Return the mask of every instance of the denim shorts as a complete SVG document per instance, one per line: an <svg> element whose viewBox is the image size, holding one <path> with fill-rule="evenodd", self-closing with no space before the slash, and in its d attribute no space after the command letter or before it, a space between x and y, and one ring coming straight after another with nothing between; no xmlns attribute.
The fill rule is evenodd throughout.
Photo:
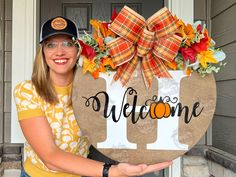
<svg viewBox="0 0 236 177"><path fill-rule="evenodd" d="M25 172L24 168L21 169L21 173L20 177L31 177Z"/></svg>

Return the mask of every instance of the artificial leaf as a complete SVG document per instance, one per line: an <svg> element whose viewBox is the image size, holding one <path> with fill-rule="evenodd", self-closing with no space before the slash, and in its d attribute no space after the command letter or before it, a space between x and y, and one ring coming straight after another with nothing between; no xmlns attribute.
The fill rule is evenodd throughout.
<svg viewBox="0 0 236 177"><path fill-rule="evenodd" d="M191 48L186 48L182 47L179 49L185 61L190 61L190 63L194 63L196 60L196 51Z"/></svg>
<svg viewBox="0 0 236 177"><path fill-rule="evenodd" d="M219 62L223 61L226 57L225 53L222 51L216 51L214 54L214 58Z"/></svg>
<svg viewBox="0 0 236 177"><path fill-rule="evenodd" d="M168 62L164 61L164 64L170 68L170 69L175 70L177 69L177 65L176 61L173 60L172 62Z"/></svg>
<svg viewBox="0 0 236 177"><path fill-rule="evenodd" d="M190 68L186 68L185 73L188 77L189 76L191 75L191 69Z"/></svg>
<svg viewBox="0 0 236 177"><path fill-rule="evenodd" d="M104 51L105 50L104 45L103 38L98 37L94 40L96 40L98 44L101 51Z"/></svg>
<svg viewBox="0 0 236 177"><path fill-rule="evenodd" d="M178 30L177 34L180 34L178 35L184 39L187 37L184 31L185 27L185 25L183 21L179 19L178 20L176 16L173 18L175 18L177 22L176 21L177 28L178 26Z"/></svg>
<svg viewBox="0 0 236 177"><path fill-rule="evenodd" d="M213 54L215 53L212 51L203 51L201 52L197 55L197 59L198 58L200 64L201 64L203 68L207 68L207 63L217 63L219 62L215 59Z"/></svg>
<svg viewBox="0 0 236 177"><path fill-rule="evenodd" d="M203 36L205 37L201 39L199 43L197 42L191 45L192 50L193 49L198 53L203 51L207 51L208 41L208 36L206 35Z"/></svg>
<svg viewBox="0 0 236 177"><path fill-rule="evenodd" d="M95 70L95 71L91 73L94 79L97 79L99 76L99 69Z"/></svg>
<svg viewBox="0 0 236 177"><path fill-rule="evenodd" d="M83 63L83 74L84 74L88 71L91 73L93 73L95 69L96 65L96 63L92 60L93 61L86 59L88 58L84 58Z"/></svg>
<svg viewBox="0 0 236 177"><path fill-rule="evenodd" d="M185 33L187 37L185 42L186 44L186 45L190 46L191 45L191 41L193 40L195 36L194 31L192 25L188 24L187 25L186 27L185 25L184 32Z"/></svg>
<svg viewBox="0 0 236 177"><path fill-rule="evenodd" d="M81 44L82 50L81 55L83 55L87 58L89 59L93 59L96 55L96 53L94 49L90 46L84 43L83 41L79 40L80 46Z"/></svg>
<svg viewBox="0 0 236 177"><path fill-rule="evenodd" d="M99 30L99 24L98 20L92 19L91 18L90 23L96 32Z"/></svg>
<svg viewBox="0 0 236 177"><path fill-rule="evenodd" d="M117 11L115 7L112 13L111 20L111 21L115 21L114 20L117 16Z"/></svg>
<svg viewBox="0 0 236 177"><path fill-rule="evenodd" d="M106 72L106 68L102 65L99 65L99 72L105 73Z"/></svg>
<svg viewBox="0 0 236 177"><path fill-rule="evenodd" d="M102 62L104 66L111 66L112 69L115 69L116 67L113 62L111 58L109 57L105 57L107 58L103 58Z"/></svg>

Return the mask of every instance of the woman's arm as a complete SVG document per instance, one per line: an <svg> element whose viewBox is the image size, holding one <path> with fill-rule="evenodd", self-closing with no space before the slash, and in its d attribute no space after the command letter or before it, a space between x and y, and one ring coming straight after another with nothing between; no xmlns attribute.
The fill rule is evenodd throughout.
<svg viewBox="0 0 236 177"><path fill-rule="evenodd" d="M24 135L27 141L31 146L39 157L49 169L57 171L86 176L102 176L103 167L103 163L82 157L82 156L72 154L64 151L57 147L54 141L51 128L46 118L44 117L36 117L27 119L20 121L20 125L22 129ZM152 165L148 166L144 164L137 165L133 165L125 163L121 163L117 165L112 165L109 171L109 177L138 176L147 173L159 170L165 168L171 164L170 162L158 163L160 164Z"/></svg>
<svg viewBox="0 0 236 177"><path fill-rule="evenodd" d="M20 125L24 135L27 141L39 157L49 169L64 172L89 176L101 176L103 167L103 163L84 158L81 156L71 154L64 151L57 147L54 141L51 128L46 118L44 117L36 117L27 119L20 121Z"/></svg>

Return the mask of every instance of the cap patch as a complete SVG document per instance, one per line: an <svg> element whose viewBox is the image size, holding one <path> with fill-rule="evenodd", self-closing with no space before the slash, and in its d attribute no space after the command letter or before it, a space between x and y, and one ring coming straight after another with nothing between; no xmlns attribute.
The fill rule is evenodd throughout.
<svg viewBox="0 0 236 177"><path fill-rule="evenodd" d="M62 30L66 28L67 26L67 21L64 19L60 17L58 17L54 19L51 23L51 27L56 30Z"/></svg>

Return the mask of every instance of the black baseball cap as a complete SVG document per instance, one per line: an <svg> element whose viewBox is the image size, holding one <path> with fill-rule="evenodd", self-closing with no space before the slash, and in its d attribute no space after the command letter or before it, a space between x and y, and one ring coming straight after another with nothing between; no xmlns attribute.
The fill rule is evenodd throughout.
<svg viewBox="0 0 236 177"><path fill-rule="evenodd" d="M40 39L40 43L42 43L47 38L57 34L64 34L77 38L79 37L78 30L76 24L72 21L64 17L58 16L51 19L50 19L43 24L41 28Z"/></svg>

